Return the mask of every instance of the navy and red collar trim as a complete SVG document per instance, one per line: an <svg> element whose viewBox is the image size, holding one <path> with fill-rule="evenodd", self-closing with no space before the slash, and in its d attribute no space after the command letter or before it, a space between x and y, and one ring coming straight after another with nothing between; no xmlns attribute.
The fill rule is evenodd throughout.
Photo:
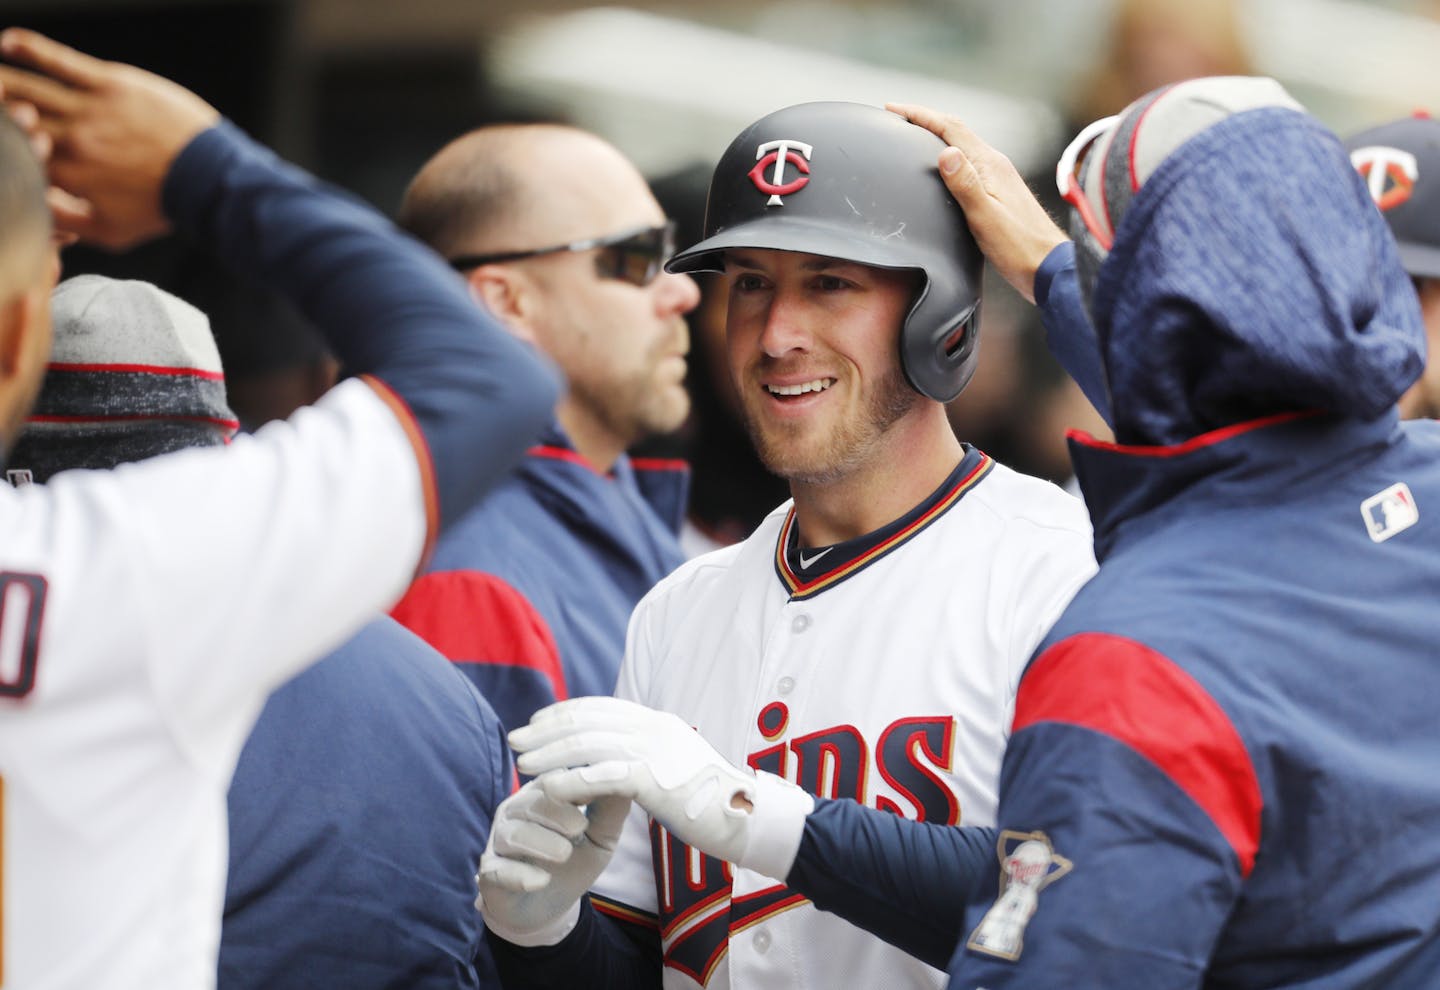
<svg viewBox="0 0 1440 990"><path fill-rule="evenodd" d="M826 547L800 549L793 505L787 514L778 536L775 554L776 574L789 593L791 600L801 600L812 597L866 568L906 543L940 517L989 474L995 463L992 458L975 448L969 448L961 461L942 484L920 504L899 519L872 533Z"/></svg>
<svg viewBox="0 0 1440 990"><path fill-rule="evenodd" d="M618 473L615 467L608 471L603 471L572 447L569 441L557 427L552 427L551 431L537 444L527 450L528 457L562 461L582 467L601 477L614 477ZM688 462L680 458L632 457L622 454L615 463L628 462L631 471L688 475L691 469Z"/></svg>

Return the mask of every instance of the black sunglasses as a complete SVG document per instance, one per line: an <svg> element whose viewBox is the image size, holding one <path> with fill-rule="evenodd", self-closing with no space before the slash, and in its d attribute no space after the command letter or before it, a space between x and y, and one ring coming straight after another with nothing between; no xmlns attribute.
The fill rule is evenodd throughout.
<svg viewBox="0 0 1440 990"><path fill-rule="evenodd" d="M536 249L485 255L467 255L449 259L448 263L458 271L465 271L488 264L496 264L563 252L578 252L603 248L596 260L597 272L601 277L618 279L640 287L648 286L662 272L664 263L675 253L675 225L672 220L660 226L625 230L615 234Z"/></svg>

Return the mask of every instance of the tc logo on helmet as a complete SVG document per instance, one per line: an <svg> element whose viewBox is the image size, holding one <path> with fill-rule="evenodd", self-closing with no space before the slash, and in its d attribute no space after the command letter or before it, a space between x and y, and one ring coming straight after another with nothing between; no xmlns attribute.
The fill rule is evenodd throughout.
<svg viewBox="0 0 1440 990"><path fill-rule="evenodd" d="M807 184L810 170L808 162L813 152L812 145L787 139L765 142L759 146L756 153L757 163L747 175L760 191L769 195L766 206L780 206L784 205L781 197L796 192ZM794 165L799 174L788 182L785 181L785 167L787 162ZM765 170L773 164L773 171L769 179L765 178Z"/></svg>
<svg viewBox="0 0 1440 990"><path fill-rule="evenodd" d="M1384 146L1368 146L1351 151L1351 163L1367 181L1370 194L1381 211L1387 211L1405 202L1411 198L1418 175L1417 161L1414 155L1401 149Z"/></svg>

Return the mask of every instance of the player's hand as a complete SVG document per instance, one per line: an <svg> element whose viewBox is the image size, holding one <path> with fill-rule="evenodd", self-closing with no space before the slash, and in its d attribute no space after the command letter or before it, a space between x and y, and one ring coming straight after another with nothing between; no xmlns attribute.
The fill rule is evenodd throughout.
<svg viewBox="0 0 1440 990"><path fill-rule="evenodd" d="M983 141L959 119L915 104L887 104L887 108L937 135L950 146L941 151L937 164L947 187L963 209L975 241L997 272L1029 301L1034 302L1034 280L1039 265L1056 246L1068 239L1030 190L1010 159Z"/></svg>
<svg viewBox="0 0 1440 990"><path fill-rule="evenodd" d="M630 806L629 798L606 798L593 801L585 811L547 795L536 780L530 781L499 805L476 878L478 893L476 904L491 931L517 945L553 945L565 937L577 922L579 902L610 860Z"/></svg>
<svg viewBox="0 0 1440 990"><path fill-rule="evenodd" d="M799 844L805 817L815 807L812 797L778 777L734 767L692 728L673 714L656 711L623 699L591 697L557 703L537 712L528 725L510 733L511 744L520 754L517 764L522 773L538 775L547 795L579 805L608 795L632 798L681 841L707 854L782 879L788 873Z"/></svg>
<svg viewBox="0 0 1440 990"><path fill-rule="evenodd" d="M31 106L38 117L38 140L49 145L47 167L51 181L69 195L55 215L59 231L111 249L125 248L163 234L169 226L161 207L162 184L176 156L195 136L219 120L219 112L181 86L138 68L93 58L31 31L11 28L0 34L0 54L13 65L0 66L0 81L7 107Z"/></svg>

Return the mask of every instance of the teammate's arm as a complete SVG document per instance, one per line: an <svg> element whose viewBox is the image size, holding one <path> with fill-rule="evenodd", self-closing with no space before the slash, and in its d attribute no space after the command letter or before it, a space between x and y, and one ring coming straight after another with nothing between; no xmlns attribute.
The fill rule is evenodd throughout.
<svg viewBox="0 0 1440 990"><path fill-rule="evenodd" d="M1084 633L1047 648L1028 669L1017 703L1015 729L1003 762L997 847L1005 880L968 907L959 951L949 967L953 985L999 989L1053 985L1056 979L1077 990L1199 989L1219 933L1230 915L1261 844L1262 793L1245 745L1220 706L1168 658L1134 641Z"/></svg>
<svg viewBox="0 0 1440 990"><path fill-rule="evenodd" d="M405 423L419 431L414 438L423 474L434 473L430 489L436 525L455 518L516 461L547 419L556 397L555 383L530 352L479 312L452 274L422 246L402 236L380 216L280 161L219 118L218 112L180 86L137 68L92 58L33 32L10 28L0 39L0 54L39 72L0 68L7 99L23 99L35 106L54 148L48 166L51 178L85 206L57 217L61 228L105 247L127 247L174 228L197 249L211 251L228 265L282 291L312 320L350 373L365 376Z"/></svg>
<svg viewBox="0 0 1440 990"><path fill-rule="evenodd" d="M1068 241L1053 249L1037 269L1034 285L1035 301L1045 328L1047 347L1108 425L1112 425L1109 394L1095 331L1084 310L1080 295L1073 243Z"/></svg>
<svg viewBox="0 0 1440 990"><path fill-rule="evenodd" d="M817 799L815 810L808 816L793 866L783 882L811 900L818 909L833 913L936 968L944 969L957 948L966 904L996 879L995 830L918 822L845 799Z"/></svg>
<svg viewBox="0 0 1440 990"><path fill-rule="evenodd" d="M396 415L413 423L422 472L432 472L438 526L453 522L518 461L547 421L557 393L555 383L529 349L501 329L472 302L462 286L424 247L400 234L389 222L278 160L224 122L200 134L178 156L164 186L164 203L179 232L191 243L210 246L230 267L256 276L291 298L319 329L348 372L361 376L390 402Z"/></svg>
<svg viewBox="0 0 1440 990"><path fill-rule="evenodd" d="M49 175L84 206L60 218L61 226L102 245L123 247L174 227L190 244L287 293L312 319L358 381L344 382L313 407L222 450L197 451L79 482L52 485L50 506L93 546L91 566L70 580L92 582L114 606L114 636L142 635L154 689L194 753L224 753L223 740L267 690L330 648L401 594L440 526L458 517L521 456L549 419L558 390L553 376L530 351L486 317L440 260L367 208L273 158L184 88L140 69L97 60L35 34L12 29L0 36L0 54L37 71L0 66L5 98L29 101L53 143Z"/></svg>

